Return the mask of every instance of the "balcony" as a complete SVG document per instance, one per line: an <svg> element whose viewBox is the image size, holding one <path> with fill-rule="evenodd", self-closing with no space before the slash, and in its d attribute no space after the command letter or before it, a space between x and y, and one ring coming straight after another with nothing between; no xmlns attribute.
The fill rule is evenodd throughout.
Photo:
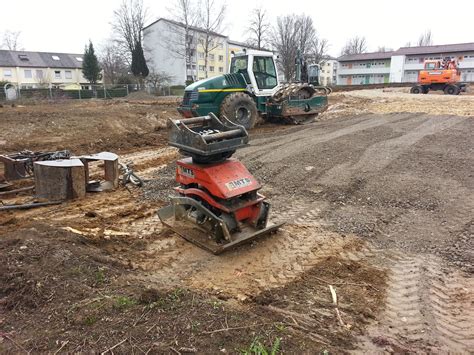
<svg viewBox="0 0 474 355"><path fill-rule="evenodd" d="M339 67L337 71L338 76L339 75L357 75L378 74L389 74L390 72L390 68L388 67L374 67L366 68L368 67L347 68Z"/></svg>

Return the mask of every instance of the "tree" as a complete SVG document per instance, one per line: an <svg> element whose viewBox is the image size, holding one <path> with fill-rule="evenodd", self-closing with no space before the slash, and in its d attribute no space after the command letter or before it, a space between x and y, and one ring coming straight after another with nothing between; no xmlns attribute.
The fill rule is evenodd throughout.
<svg viewBox="0 0 474 355"><path fill-rule="evenodd" d="M329 44L327 39L323 39L316 37L313 41L310 51L310 57L312 62L316 64L324 64L326 61L328 55L327 51L328 53Z"/></svg>
<svg viewBox="0 0 474 355"><path fill-rule="evenodd" d="M6 30L3 36L3 45L6 49L14 51L20 50L24 50L20 47L20 43L19 39L21 32L19 31L14 31Z"/></svg>
<svg viewBox="0 0 474 355"><path fill-rule="evenodd" d="M267 14L266 10L261 7L256 7L252 12L250 19L249 27L247 28L247 32L250 37L247 41L247 43L260 49L266 44L271 27L267 19Z"/></svg>
<svg viewBox="0 0 474 355"><path fill-rule="evenodd" d="M292 14L277 18L277 22L272 32L272 44L279 56L277 63L284 74L287 81L292 81L295 75L295 60L299 51L305 62L319 63L323 60L327 53L328 44L327 40L320 38L318 35L311 17L307 15L298 15Z"/></svg>
<svg viewBox="0 0 474 355"><path fill-rule="evenodd" d="M147 66L145 57L144 56L143 48L140 41L135 47L134 51L132 53L132 59L131 70L134 76L135 76L141 79L145 78L148 76L149 72L148 66Z"/></svg>
<svg viewBox="0 0 474 355"><path fill-rule="evenodd" d="M119 8L114 11L114 19L112 25L113 28L118 37L116 41L120 47L126 48L127 57L130 57L132 73L141 79L149 73L143 51L142 42L142 32L147 16L147 12L143 5L143 0L123 0Z"/></svg>
<svg viewBox="0 0 474 355"><path fill-rule="evenodd" d="M377 50L377 52L389 52L394 51L392 50L394 49L383 46L379 46Z"/></svg>
<svg viewBox="0 0 474 355"><path fill-rule="evenodd" d="M90 83L95 84L102 78L101 69L91 41L89 41L89 45L86 44L83 59L83 65L82 69L83 75Z"/></svg>
<svg viewBox="0 0 474 355"><path fill-rule="evenodd" d="M208 78L208 64L210 52L222 45L216 34L222 31L223 22L225 17L226 9L226 3L217 4L215 0L204 0L202 8L203 10L201 14L199 24L203 32L200 36L199 43L204 53L204 59L205 77Z"/></svg>
<svg viewBox="0 0 474 355"><path fill-rule="evenodd" d="M346 55L359 54L368 52L367 51L367 45L365 37L363 37L355 36L347 41L345 45L341 51L341 56Z"/></svg>
<svg viewBox="0 0 474 355"><path fill-rule="evenodd" d="M148 76L147 79L147 83L151 85L152 87L156 89L164 85L168 84L172 80L172 76L168 75L167 73L163 71L159 72L152 70Z"/></svg>
<svg viewBox="0 0 474 355"><path fill-rule="evenodd" d="M432 33L431 30L427 30L427 31L420 35L420 36L417 42L417 46L428 46L433 45Z"/></svg>
<svg viewBox="0 0 474 355"><path fill-rule="evenodd" d="M121 52L119 46L113 41L108 41L101 49L99 57L100 64L103 70L104 82L110 84L117 84L118 81L122 76L127 75L129 66L126 61L124 56Z"/></svg>
<svg viewBox="0 0 474 355"><path fill-rule="evenodd" d="M272 33L272 44L279 56L277 62L287 81L291 81L295 74L295 59L297 55L298 45L297 19L295 15L288 15L284 16L278 16L277 21Z"/></svg>
<svg viewBox="0 0 474 355"><path fill-rule="evenodd" d="M199 4L192 0L175 0L173 8L169 10L171 16L175 22L168 22L168 32L166 36L164 36L167 49L177 58L184 58L187 69L191 69L195 55L196 41L194 28L198 26L201 17ZM192 71L188 78L193 82L196 78Z"/></svg>

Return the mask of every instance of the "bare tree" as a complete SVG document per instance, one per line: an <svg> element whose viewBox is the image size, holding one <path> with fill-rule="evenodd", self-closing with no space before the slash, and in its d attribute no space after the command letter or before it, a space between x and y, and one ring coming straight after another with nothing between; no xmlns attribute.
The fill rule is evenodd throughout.
<svg viewBox="0 0 474 355"><path fill-rule="evenodd" d="M420 36L417 42L417 46L428 46L433 45L433 41L432 34L431 30L427 30L427 31L420 35Z"/></svg>
<svg viewBox="0 0 474 355"><path fill-rule="evenodd" d="M275 50L278 54L278 58L277 62L284 75L284 76L287 81L291 81L295 74L295 59L297 55L298 46L298 42L297 19L296 15L287 15L285 16L279 16L272 33L272 44Z"/></svg>
<svg viewBox="0 0 474 355"><path fill-rule="evenodd" d="M249 39L246 41L251 45L256 47L259 49L261 49L267 41L270 30L270 23L268 22L266 10L261 7L256 7L252 12L250 18L249 27L247 28L247 32L249 35Z"/></svg>
<svg viewBox="0 0 474 355"><path fill-rule="evenodd" d="M387 52L394 51L392 50L394 49L383 46L379 46L377 50L377 52Z"/></svg>
<svg viewBox="0 0 474 355"><path fill-rule="evenodd" d="M20 45L19 36L20 38L21 31L12 31L8 30L4 32L3 37L3 45L6 49L14 51L21 50Z"/></svg>
<svg viewBox="0 0 474 355"><path fill-rule="evenodd" d="M172 76L168 75L167 73L163 71L159 72L152 70L148 76L146 80L148 84L149 84L155 89L157 89L164 85L165 85L169 84L172 79Z"/></svg>
<svg viewBox="0 0 474 355"><path fill-rule="evenodd" d="M113 17L112 27L117 36L115 40L120 50L125 54L127 61L131 63L133 54L138 52L142 45L142 29L144 28L147 17L147 10L143 4L143 0L122 0L120 7L114 11Z"/></svg>
<svg viewBox="0 0 474 355"><path fill-rule="evenodd" d="M200 2L193 0L175 0L172 8L168 10L175 22L168 22L168 33L164 36L167 49L177 58L185 58L186 69L192 69L192 65L195 61L196 51L196 38L195 27L198 26L200 18ZM190 75L192 82L196 79L193 71L192 70Z"/></svg>
<svg viewBox="0 0 474 355"><path fill-rule="evenodd" d="M329 44L327 39L323 39L316 36L311 45L310 52L310 61L316 64L324 64L326 61L328 54Z"/></svg>
<svg viewBox="0 0 474 355"><path fill-rule="evenodd" d="M198 41L204 53L204 59L205 77L208 78L208 65L210 52L222 45L223 45L217 34L222 31L223 23L226 11L226 6L225 1L219 4L214 0L203 0L203 3L201 17L199 22L200 26L203 31Z"/></svg>
<svg viewBox="0 0 474 355"><path fill-rule="evenodd" d="M287 81L292 81L295 75L295 60L299 51L300 54L306 62L320 63L327 54L328 45L328 41L319 37L315 28L312 18L306 15L296 15L292 14L277 18L277 22L272 33L272 44L279 56L278 60L278 64L283 73Z"/></svg>
<svg viewBox="0 0 474 355"><path fill-rule="evenodd" d="M367 52L367 45L365 37L363 37L355 36L347 41L345 45L341 51L341 55L346 55L359 54Z"/></svg>
<svg viewBox="0 0 474 355"><path fill-rule="evenodd" d="M109 40L101 49L99 55L99 60L104 73L104 82L108 84L116 84L118 80L128 73L129 65L126 60L125 57L117 43L111 40Z"/></svg>

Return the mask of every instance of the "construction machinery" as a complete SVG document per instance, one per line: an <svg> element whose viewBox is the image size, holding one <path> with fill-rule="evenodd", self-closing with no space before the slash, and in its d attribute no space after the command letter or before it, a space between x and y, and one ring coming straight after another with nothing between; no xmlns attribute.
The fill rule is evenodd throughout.
<svg viewBox="0 0 474 355"><path fill-rule="evenodd" d="M258 191L262 187L241 162L231 157L234 152L248 143L248 134L245 128L230 121L223 115L220 120L212 112L205 116L169 121L170 129L169 144L178 148L187 157L177 161L176 182L180 184L175 189L177 196L171 197L171 204L159 210L158 215L163 224L187 240L207 250L217 254L277 230L284 223L268 225L270 205Z"/></svg>
<svg viewBox="0 0 474 355"><path fill-rule="evenodd" d="M282 84L279 79L274 57L272 53L254 50L248 50L234 54L230 67L230 72L224 75L201 80L186 87L182 103L178 110L184 118L204 116L213 113L217 116L225 116L234 123L241 125L248 129L253 128L260 117L264 119L275 119L294 124L305 123L312 120L320 113L327 109L328 103L326 90L321 90L307 83L298 83Z"/></svg>
<svg viewBox="0 0 474 355"><path fill-rule="evenodd" d="M466 83L460 83L461 75L459 70L457 61L449 58L442 60L433 60L425 61L424 66L424 70L419 71L418 83L411 88L410 92L414 94L426 94L432 90L442 90L444 94L453 95L457 95L462 92L466 91L467 85Z"/></svg>

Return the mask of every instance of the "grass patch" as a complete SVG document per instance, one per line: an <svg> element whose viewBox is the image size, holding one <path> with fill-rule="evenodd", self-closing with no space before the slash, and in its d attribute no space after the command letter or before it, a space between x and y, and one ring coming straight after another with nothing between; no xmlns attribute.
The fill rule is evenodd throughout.
<svg viewBox="0 0 474 355"><path fill-rule="evenodd" d="M252 342L248 348L240 351L241 355L275 355L280 353L281 339L282 338L276 337L272 344L268 347L263 343L261 342L259 337L256 337Z"/></svg>
<svg viewBox="0 0 474 355"><path fill-rule="evenodd" d="M115 298L115 300L114 307L120 309L128 308L138 303L137 302L137 301L132 298L125 296L119 296Z"/></svg>

